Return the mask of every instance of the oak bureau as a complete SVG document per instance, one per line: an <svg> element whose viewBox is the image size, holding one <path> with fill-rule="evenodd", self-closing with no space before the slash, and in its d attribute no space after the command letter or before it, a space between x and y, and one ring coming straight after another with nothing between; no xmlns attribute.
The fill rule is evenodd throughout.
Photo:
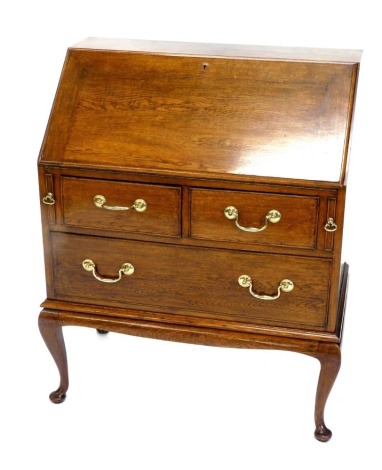
<svg viewBox="0 0 382 470"><path fill-rule="evenodd" d="M340 367L340 349L349 266L341 261L341 252L349 146L360 57L360 51L322 49L284 48L89 38L68 50L38 161L47 291L39 319L40 331L59 369L60 385L49 397L55 404L64 401L68 387L68 371L62 327L69 325L92 327L103 333L111 331L146 337L224 347L278 349L298 352L317 358L321 364L315 407L315 438L327 442L332 436L324 421L325 404Z"/></svg>

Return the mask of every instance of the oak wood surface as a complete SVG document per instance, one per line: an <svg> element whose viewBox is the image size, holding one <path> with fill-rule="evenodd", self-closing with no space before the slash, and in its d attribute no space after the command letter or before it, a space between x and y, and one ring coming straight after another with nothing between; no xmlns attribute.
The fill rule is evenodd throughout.
<svg viewBox="0 0 382 470"><path fill-rule="evenodd" d="M340 367L340 349L348 279L348 265L340 273L349 145L360 56L358 51L303 49L88 39L69 49L39 156L39 177L47 289L47 298L39 318L40 331L60 373L60 386L49 396L55 404L64 401L69 382L62 326L75 325L154 338L218 346L290 350L310 355L321 361L315 408L316 439L326 442L332 436L324 421L324 407ZM281 212L281 220L259 233L245 233L223 215L226 206L236 206L241 226L262 226L267 212L273 208ZM257 299L237 283L242 274L251 276L255 293L275 296L280 280L291 279L295 289L274 300ZM131 206L135 199L145 199L149 208L144 212L98 209L93 202L94 195L104 195L109 206ZM100 282L117 278L122 263L133 263L134 273L113 283ZM86 258L94 260L96 277L81 265ZM330 217L338 227L335 232L324 231ZM56 200L51 206L43 203L48 192Z"/></svg>
<svg viewBox="0 0 382 470"><path fill-rule="evenodd" d="M181 191L179 187L164 186L132 183L105 181L96 179L62 178L62 200L64 201L63 214L64 223L69 226L81 227L94 230L101 229L119 232L130 232L177 237L181 236L181 212L180 208L181 198ZM107 205L129 207L133 205L136 199L144 199L148 206L144 212L138 212L133 209L126 211L118 211L99 208L95 205L93 200L96 195L103 195L107 201Z"/></svg>
<svg viewBox="0 0 382 470"><path fill-rule="evenodd" d="M356 64L324 62L252 61L236 59L211 58L207 65L199 58L188 56L149 55L118 52L75 49L69 51L40 157L41 161L109 168L123 168L140 172L149 170L164 174L210 176L221 177L234 176L260 176L335 182L343 182L346 170L347 151L355 83L358 69Z"/></svg>
<svg viewBox="0 0 382 470"><path fill-rule="evenodd" d="M52 232L54 282L55 298L63 300L78 300L97 304L154 309L165 307L168 313L182 312L192 315L232 320L253 321L262 324L279 325L324 330L327 324L328 308L328 294L331 264L327 259L280 256L191 247L176 247L169 245L144 243L132 241L110 240L97 237L78 236ZM248 289L239 286L238 277L246 273L253 278L254 289L258 294L276 295L279 283L284 279L291 279L296 285L291 293L282 293L279 299L273 301L256 299L250 295ZM126 262L132 263L136 269L133 275L123 277L118 283L110 284L98 281L81 266L84 259L91 259L97 264L97 271L102 277L115 278L121 265Z"/></svg>
<svg viewBox="0 0 382 470"><path fill-rule="evenodd" d="M236 331L264 335L299 339L303 339L326 342L338 343L341 335L337 332L317 331L306 329L267 325L257 324L259 323L217 319L183 314L179 312L169 315L163 308L156 311L151 311L140 309L124 307L117 307L110 305L104 306L87 303L82 303L70 301L63 301L48 298L41 305L42 308L50 310L74 312L78 314L83 314L101 316L107 316L115 318L139 319L166 324L185 325L229 331Z"/></svg>
<svg viewBox="0 0 382 470"><path fill-rule="evenodd" d="M295 247L316 248L316 236L319 202L319 198L267 193L257 193L233 191L222 191L191 189L191 237L219 241L271 244L277 246L283 245ZM277 224L269 223L264 231L257 233L245 232L237 227L234 220L227 219L224 214L224 209L228 206L233 206L237 208L239 213L239 222L242 226L259 228L264 226L266 216L269 210L276 209L281 213L281 219Z"/></svg>
<svg viewBox="0 0 382 470"><path fill-rule="evenodd" d="M216 246L231 249L273 252L311 256L313 248L318 256L331 257L335 241L337 247L341 245L342 219L342 205L337 196L345 189L331 190L314 187L304 187L268 184L231 183L219 181L160 177L78 169L45 168L40 164L41 172L53 183L41 185L41 198L54 186L56 204L43 209L50 214L49 223L51 230L65 231L88 234L97 234L108 237L132 238L136 239L203 246ZM242 201L249 207L240 213L240 221L247 220L249 224L264 223L264 215L269 209L268 203L277 202L282 211L282 222L271 226L264 233L250 234L241 231L223 215L224 207L233 201L240 209ZM107 187L108 194L123 204L143 195L143 191L149 190L151 209L142 214L112 212L96 208L92 201L95 194L101 193ZM322 230L330 216L337 221L338 229L335 234ZM249 213L257 214L257 221L248 217ZM222 205L217 208L219 200ZM182 202L177 201L181 196Z"/></svg>
<svg viewBox="0 0 382 470"><path fill-rule="evenodd" d="M322 61L355 63L359 62L362 54L361 50L322 48L288 47L242 44L224 44L174 41L159 41L119 38L111 38L89 37L73 45L70 49L89 49L123 51L127 51L139 53L178 55L218 57L237 58L262 59L294 60L301 61Z"/></svg>

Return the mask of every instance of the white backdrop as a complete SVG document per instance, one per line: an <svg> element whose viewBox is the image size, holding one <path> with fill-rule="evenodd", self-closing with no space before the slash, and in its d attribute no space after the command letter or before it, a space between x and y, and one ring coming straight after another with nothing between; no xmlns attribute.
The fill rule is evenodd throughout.
<svg viewBox="0 0 382 470"><path fill-rule="evenodd" d="M0 467L8 470L100 468L145 470L157 468L176 469L329 469L346 468L381 469L380 442L381 401L379 332L381 328L379 224L381 153L380 140L381 128L381 29L376 0L348 1L208 1L80 1L34 1L3 2L0 13L1 55L0 61L1 171L1 253L0 276L1 308ZM75 328L65 329L71 384L65 404L52 405L47 396L58 384L57 370L37 330L38 305L45 297L36 161L67 47L88 36L363 49L348 188L345 249L351 272L343 352L343 365L325 411L327 424L333 431L333 439L325 445L314 440L313 406L319 366L316 360L292 353L230 350L162 342L112 334L102 338L91 330Z"/></svg>

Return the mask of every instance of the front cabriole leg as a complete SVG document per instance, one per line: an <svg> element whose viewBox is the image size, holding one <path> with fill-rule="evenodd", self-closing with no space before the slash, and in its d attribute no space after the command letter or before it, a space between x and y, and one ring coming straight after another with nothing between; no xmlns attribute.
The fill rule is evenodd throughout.
<svg viewBox="0 0 382 470"><path fill-rule="evenodd" d="M316 427L314 435L317 440L324 442L329 441L333 433L325 426L324 415L325 406L330 392L335 381L341 365L341 352L338 344L328 343L321 343L317 351L314 355L321 363L321 367L317 389L315 407L315 423Z"/></svg>
<svg viewBox="0 0 382 470"><path fill-rule="evenodd" d="M62 403L65 399L69 384L67 360L65 344L62 331L62 326L58 319L58 314L52 312L44 309L40 314L38 323L41 334L58 368L60 376L60 384L57 390L52 392L49 397L52 402L57 404Z"/></svg>

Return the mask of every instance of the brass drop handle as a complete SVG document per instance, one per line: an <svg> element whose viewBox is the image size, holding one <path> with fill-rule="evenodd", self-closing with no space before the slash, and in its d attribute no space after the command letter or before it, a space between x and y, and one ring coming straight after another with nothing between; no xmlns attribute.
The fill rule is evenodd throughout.
<svg viewBox="0 0 382 470"><path fill-rule="evenodd" d="M238 280L238 282L241 287L248 288L251 295L256 298L262 300L275 300L279 298L282 291L287 293L292 291L294 287L294 283L289 279L285 279L280 282L275 295L268 295L258 294L253 291L252 286L252 280L250 276L246 275L241 275Z"/></svg>
<svg viewBox="0 0 382 470"><path fill-rule="evenodd" d="M275 209L269 210L265 217L265 224L261 228L249 227L245 227L241 225L238 220L239 218L239 213L237 208L233 206L229 206L224 209L224 214L227 219L234 220L236 225L240 230L248 232L260 232L266 229L268 225L268 222L275 223L279 222L281 218L281 213Z"/></svg>
<svg viewBox="0 0 382 470"><path fill-rule="evenodd" d="M98 195L94 196L93 201L96 207L103 209L111 210L116 211L126 211L132 209L136 210L138 212L144 212L147 208L147 204L145 200L141 199L136 199L133 204L132 206L111 206L106 204L107 202L106 197L102 195Z"/></svg>
<svg viewBox="0 0 382 470"><path fill-rule="evenodd" d="M93 275L98 281L106 283L115 283L121 280L122 275L132 275L134 272L134 266L129 263L124 263L119 270L117 278L108 278L102 277L97 273L96 269L96 265L93 260L89 259L85 259L82 263L82 267L87 271L92 272Z"/></svg>
<svg viewBox="0 0 382 470"><path fill-rule="evenodd" d="M335 232L337 229L338 228L336 223L335 223L333 218L328 218L328 219L324 227L327 232Z"/></svg>
<svg viewBox="0 0 382 470"><path fill-rule="evenodd" d="M49 205L54 205L55 203L55 201L54 196L52 192L48 192L43 198L42 200L44 204Z"/></svg>

